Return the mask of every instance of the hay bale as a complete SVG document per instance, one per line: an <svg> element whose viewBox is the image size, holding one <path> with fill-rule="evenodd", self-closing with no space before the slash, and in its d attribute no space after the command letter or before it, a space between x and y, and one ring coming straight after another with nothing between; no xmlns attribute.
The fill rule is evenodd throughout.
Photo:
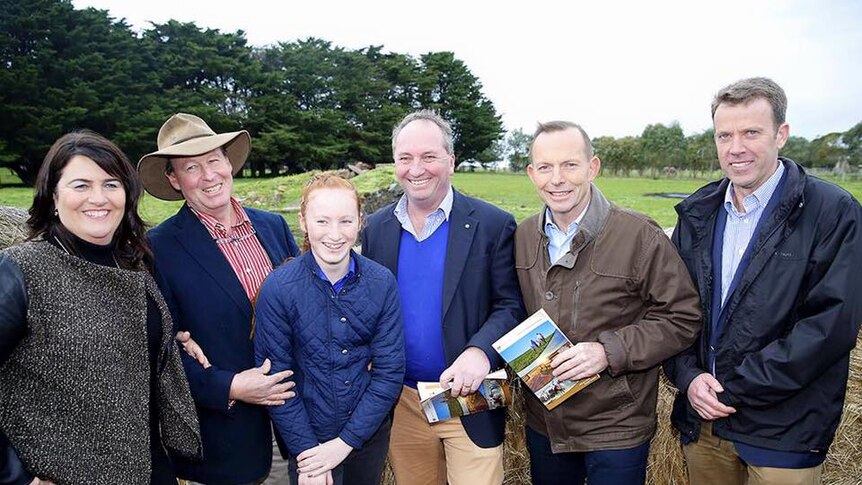
<svg viewBox="0 0 862 485"><path fill-rule="evenodd" d="M862 484L862 334L857 339L856 348L851 352L850 367L850 374L841 423L824 465L823 484L828 485L855 485Z"/></svg>
<svg viewBox="0 0 862 485"><path fill-rule="evenodd" d="M850 374L842 419L824 465L824 472L822 480L823 485L858 485L862 483L862 334L857 339L856 348L851 352L850 367ZM647 483L651 485L669 485L688 484L684 461L679 443L679 434L670 424L670 413L676 389L662 376L659 386L657 413L658 417L658 430L652 441L648 466L648 476Z"/></svg>
<svg viewBox="0 0 862 485"><path fill-rule="evenodd" d="M27 231L26 222L28 215L26 210L14 207L0 206L0 249L3 249L23 241L26 236Z"/></svg>

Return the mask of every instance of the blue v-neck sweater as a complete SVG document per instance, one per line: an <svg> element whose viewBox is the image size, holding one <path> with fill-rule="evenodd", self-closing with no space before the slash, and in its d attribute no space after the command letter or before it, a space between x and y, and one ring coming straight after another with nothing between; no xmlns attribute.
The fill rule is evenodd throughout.
<svg viewBox="0 0 862 485"><path fill-rule="evenodd" d="M445 221L430 237L420 242L409 231L401 230L397 275L404 325L404 333L406 360L405 384L414 388L417 381L437 381L441 373L447 367L444 353L442 321L443 317L442 300L445 262L449 230L449 222Z"/></svg>

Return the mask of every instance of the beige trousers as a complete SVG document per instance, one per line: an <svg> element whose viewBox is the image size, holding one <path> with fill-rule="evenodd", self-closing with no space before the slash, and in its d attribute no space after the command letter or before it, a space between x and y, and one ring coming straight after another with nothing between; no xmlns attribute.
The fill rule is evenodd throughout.
<svg viewBox="0 0 862 485"><path fill-rule="evenodd" d="M690 485L712 485L716 484L737 485L817 485L821 483L822 465L813 468L793 469L749 466L740 460L733 443L715 436L712 432L712 423L702 423L699 440L683 446L689 478Z"/></svg>
<svg viewBox="0 0 862 485"><path fill-rule="evenodd" d="M390 443L389 457L398 485L447 485L492 485L500 485L503 480L503 468L502 445L492 448L482 448L473 443L462 426L460 419L452 419L432 424L428 423L419 404L418 391L405 385L395 409Z"/></svg>

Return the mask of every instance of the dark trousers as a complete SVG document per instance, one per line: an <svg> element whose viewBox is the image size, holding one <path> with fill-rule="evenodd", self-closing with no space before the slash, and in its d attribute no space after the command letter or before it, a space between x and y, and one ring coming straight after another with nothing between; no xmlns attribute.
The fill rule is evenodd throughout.
<svg viewBox="0 0 862 485"><path fill-rule="evenodd" d="M389 440L391 428L391 418L387 417L385 421L370 439L359 449L354 449L341 464L332 470L334 485L379 485L381 478L389 445ZM290 483L294 485L298 484L297 469L295 457L291 456L289 460L289 467Z"/></svg>
<svg viewBox="0 0 862 485"><path fill-rule="evenodd" d="M530 455L530 467L533 485L553 485L562 484L583 485L586 479L590 485L644 485L646 477L646 468L649 451L649 441L639 446L627 449L553 454L547 437L527 427L526 432L527 445Z"/></svg>
<svg viewBox="0 0 862 485"><path fill-rule="evenodd" d="M169 460L165 451L159 442L156 449L151 449L151 476L150 485L175 485L177 480Z"/></svg>

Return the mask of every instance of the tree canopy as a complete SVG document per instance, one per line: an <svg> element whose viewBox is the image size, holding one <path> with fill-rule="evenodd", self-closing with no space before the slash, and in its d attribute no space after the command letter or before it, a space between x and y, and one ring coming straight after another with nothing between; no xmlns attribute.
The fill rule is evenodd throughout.
<svg viewBox="0 0 862 485"><path fill-rule="evenodd" d="M105 10L74 8L70 0L0 0L0 101L0 166L11 168L25 183L32 183L50 144L67 131L84 128L96 131L115 141L133 161L154 149L158 128L174 112L189 112L203 117L216 132L248 129L254 140L248 167L255 177L338 167L357 161L377 163L391 160L391 129L406 113L423 107L437 110L452 123L456 135L455 154L458 159L476 158L501 138L504 132L499 114L468 67L451 52L430 52L419 57L385 52L380 45L350 51L315 37L258 48L248 44L243 31L229 33L172 20L135 33L125 22L112 19Z"/></svg>

